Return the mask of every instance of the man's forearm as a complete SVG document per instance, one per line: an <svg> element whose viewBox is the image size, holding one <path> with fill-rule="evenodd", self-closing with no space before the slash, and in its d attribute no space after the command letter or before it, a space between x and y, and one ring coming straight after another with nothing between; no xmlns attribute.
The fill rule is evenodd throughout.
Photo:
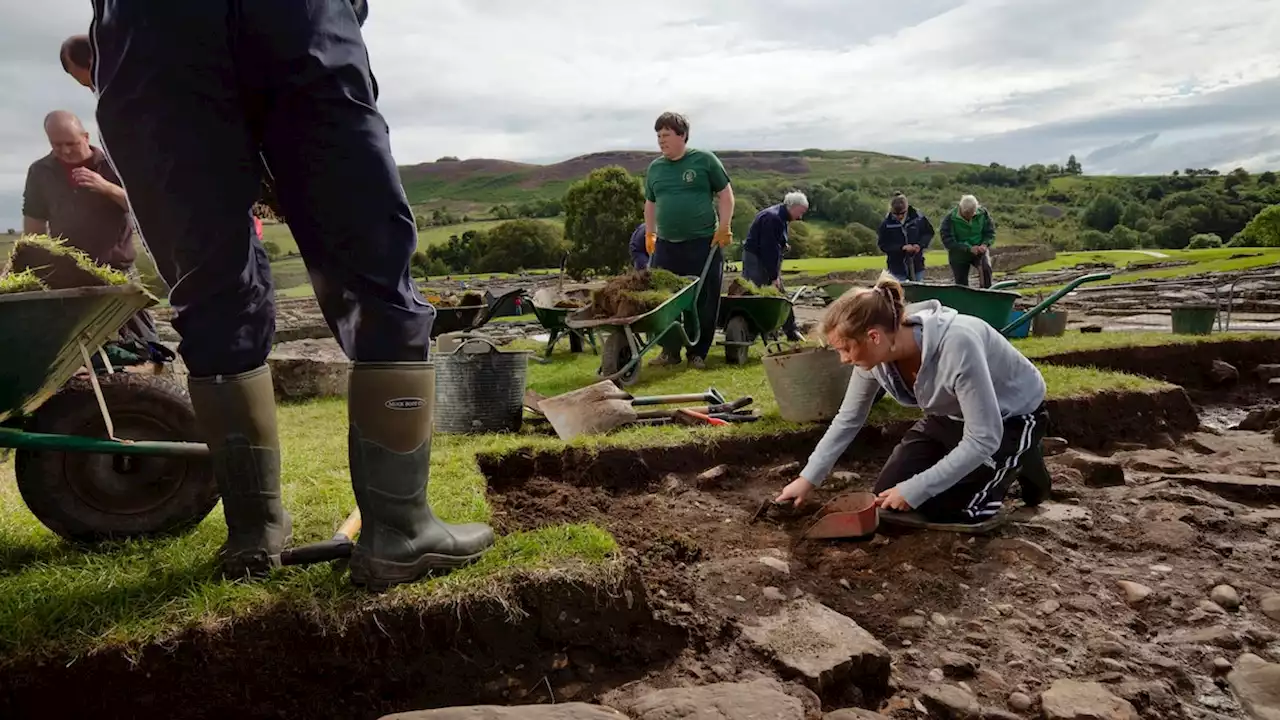
<svg viewBox="0 0 1280 720"><path fill-rule="evenodd" d="M717 207L719 222L723 225L731 225L733 213L735 205L735 200L732 187L727 185L717 196Z"/></svg>
<svg viewBox="0 0 1280 720"><path fill-rule="evenodd" d="M48 233L48 224L47 220L41 220L24 216L23 219L23 235L43 235Z"/></svg>
<svg viewBox="0 0 1280 720"><path fill-rule="evenodd" d="M656 206L652 201L646 200L644 207L644 218L646 235L653 234L656 232L655 212Z"/></svg>
<svg viewBox="0 0 1280 720"><path fill-rule="evenodd" d="M126 192L122 187L109 183L101 192L126 211L130 210Z"/></svg>

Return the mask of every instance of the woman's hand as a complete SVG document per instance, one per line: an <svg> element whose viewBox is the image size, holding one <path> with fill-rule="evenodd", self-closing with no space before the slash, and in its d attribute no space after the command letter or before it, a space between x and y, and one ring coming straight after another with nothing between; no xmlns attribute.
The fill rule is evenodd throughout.
<svg viewBox="0 0 1280 720"><path fill-rule="evenodd" d="M803 477L798 477L786 486L781 493L774 501L775 504L783 504L789 501L793 501L793 507L800 507L803 503L807 501L815 486Z"/></svg>
<svg viewBox="0 0 1280 720"><path fill-rule="evenodd" d="M876 504L880 507L892 510L907 512L912 510L912 508L899 491L897 487L893 487L880 493L877 497Z"/></svg>

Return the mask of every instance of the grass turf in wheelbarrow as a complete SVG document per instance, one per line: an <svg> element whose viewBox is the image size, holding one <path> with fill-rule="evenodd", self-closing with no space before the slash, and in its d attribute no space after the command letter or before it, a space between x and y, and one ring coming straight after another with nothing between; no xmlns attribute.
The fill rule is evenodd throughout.
<svg viewBox="0 0 1280 720"><path fill-rule="evenodd" d="M697 306L697 298L715 253L711 251L699 277L677 276L665 271L657 277L664 287L672 283L666 276L679 279L679 289L655 307L646 310L644 299L658 300L656 296L641 295L633 301L610 305L609 295L597 295L590 306L569 314L565 322L572 330L605 329L608 334L602 353L599 374L603 380L612 380L626 386L638 381L641 360L646 352L662 342L669 333L676 332L687 347L696 344L700 334ZM616 287L625 287L635 281L623 280ZM639 310L639 314L624 314L628 310ZM643 293L662 292L644 288Z"/></svg>
<svg viewBox="0 0 1280 720"><path fill-rule="evenodd" d="M778 292L763 294L731 294L721 295L717 326L724 328L725 357L728 364L742 364L746 362L750 347L758 337L762 343L767 343L767 338L781 329L793 311L795 301L807 288L802 286L794 291L789 297Z"/></svg>

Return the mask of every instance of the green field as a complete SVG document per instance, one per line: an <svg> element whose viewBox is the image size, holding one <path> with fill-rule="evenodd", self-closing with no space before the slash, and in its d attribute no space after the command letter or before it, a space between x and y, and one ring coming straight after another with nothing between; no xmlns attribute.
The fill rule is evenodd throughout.
<svg viewBox="0 0 1280 720"><path fill-rule="evenodd" d="M177 537L116 543L90 551L65 544L36 521L23 504L10 476L0 482L0 661L52 653L80 654L111 645L133 646L167 638L187 627L215 628L243 615L271 607L292 609L336 629L371 607L391 605L427 608L460 597L501 595L509 589L508 580L536 572L589 573L616 556L616 544L608 534L593 525L570 525L505 536L484 562L446 577L398 588L375 599L352 589L344 577L325 566L285 569L264 583L223 582L215 577L213 558L225 532L220 506L191 533ZM281 407L280 422L284 452L284 502L295 518L295 544L326 539L352 508L345 439L346 409L343 400L327 399ZM640 383L630 390L639 395L684 392L713 385L728 397L752 396L765 417L759 422L720 428L639 427L573 442L579 448L669 446L692 442L712 442L727 435L752 436L797 428L781 419L758 359L744 366L726 366L719 351L711 353L707 371L644 368ZM518 435L438 436L433 450L430 495L439 513L449 521L483 520L491 516L483 478L474 459L477 453L509 453L519 449L564 447L554 436L534 434L530 427ZM1149 379L1088 369L1043 366L1051 397L1081 396L1103 390L1150 389L1161 385ZM570 355L563 344L550 365L530 364L528 387L551 396L591 382L598 359L589 353ZM916 414L889 401L873 410L872 423ZM521 346L538 351L542 345L526 341ZM11 476L12 462L2 470Z"/></svg>
<svg viewBox="0 0 1280 720"><path fill-rule="evenodd" d="M496 220L482 220L445 226L431 227L418 231L418 248L422 250L433 245L446 243L451 235L459 235L470 230L487 230L503 222ZM263 241L274 241L285 255L295 255L299 253L297 245L287 225L282 223L263 224ZM554 218L541 218L540 220L563 228L563 216Z"/></svg>

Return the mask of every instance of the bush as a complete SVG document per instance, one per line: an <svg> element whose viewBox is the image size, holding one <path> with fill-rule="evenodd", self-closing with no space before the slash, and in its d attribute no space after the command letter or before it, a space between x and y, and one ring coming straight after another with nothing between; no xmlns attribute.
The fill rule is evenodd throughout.
<svg viewBox="0 0 1280 720"><path fill-rule="evenodd" d="M1088 251L1098 251L1111 249L1111 239L1109 235L1098 230L1090 229L1081 233L1080 238L1080 244L1082 249Z"/></svg>
<svg viewBox="0 0 1280 720"><path fill-rule="evenodd" d="M1082 214L1082 221L1085 226L1104 233L1108 232L1120 223L1125 209L1123 203L1116 197L1104 194L1096 196L1086 207Z"/></svg>
<svg viewBox="0 0 1280 720"><path fill-rule="evenodd" d="M565 238L568 242L570 255L567 270L572 275L581 279L591 270L615 275L632 266L627 243L635 228L643 219L644 198L640 179L619 166L613 165L592 171L587 177L572 184L561 202L565 213Z"/></svg>
<svg viewBox="0 0 1280 720"><path fill-rule="evenodd" d="M1222 240L1218 235L1210 233L1202 233L1192 236L1187 247L1190 249L1198 249L1221 248L1223 244Z"/></svg>
<svg viewBox="0 0 1280 720"><path fill-rule="evenodd" d="M1249 246L1260 247L1280 247L1280 205L1273 205L1264 209L1248 222L1240 234L1244 237Z"/></svg>
<svg viewBox="0 0 1280 720"><path fill-rule="evenodd" d="M1119 250L1124 250L1138 248L1142 243L1143 237L1142 233L1122 225L1116 225L1109 234L1110 249Z"/></svg>
<svg viewBox="0 0 1280 720"><path fill-rule="evenodd" d="M272 240L267 240L263 242L263 247L271 261L275 261L283 257L284 255L283 251L279 244Z"/></svg>
<svg viewBox="0 0 1280 720"><path fill-rule="evenodd" d="M524 269L533 269L557 267L567 248L558 228L553 224L537 220L519 219L502 223L485 232L484 252L476 264L477 272L499 272L514 273Z"/></svg>
<svg viewBox="0 0 1280 720"><path fill-rule="evenodd" d="M792 259L798 259L822 256L824 243L814 234L811 226L802 221L793 221L789 227L789 244L791 248L786 257Z"/></svg>

